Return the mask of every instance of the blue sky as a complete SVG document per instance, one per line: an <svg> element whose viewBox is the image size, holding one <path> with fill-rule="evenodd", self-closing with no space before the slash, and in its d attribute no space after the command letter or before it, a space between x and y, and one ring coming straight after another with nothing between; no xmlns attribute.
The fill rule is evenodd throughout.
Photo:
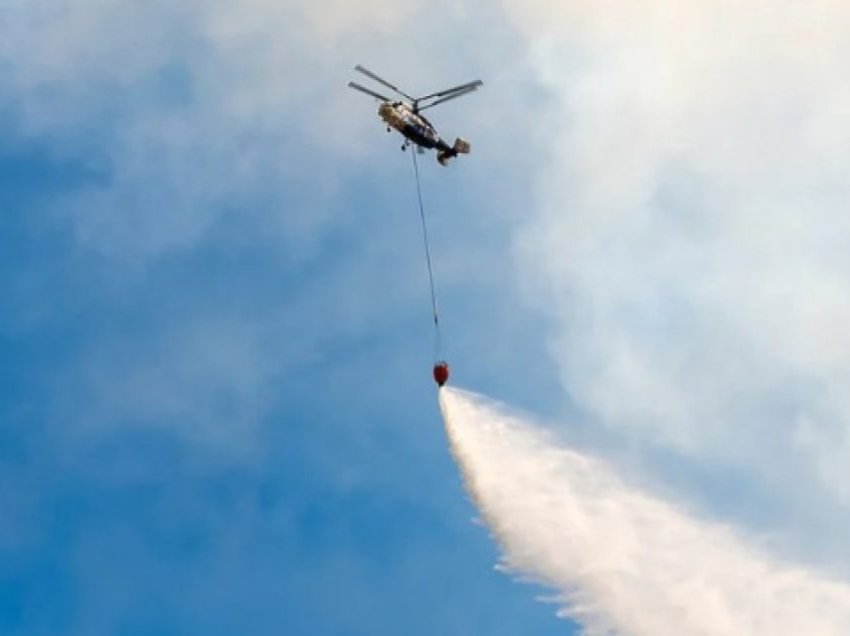
<svg viewBox="0 0 850 636"><path fill-rule="evenodd" d="M431 118L448 138L460 133L472 141L472 153L445 170L423 156L423 184L432 237L445 347L457 383L545 417L570 443L603 456L634 484L664 495L677 512L731 527L786 559L847 579L850 496L845 477L850 421L848 225L846 45L850 18L844 6L758 6L701 0L684 5L543 1L383 3L376 0L163 2L9 0L0 9L0 375L0 632L15 634L251 633L374 634L570 633L573 628L534 598L540 592L493 571L499 553L464 495L446 446L433 386L430 308L410 159L376 119L374 102L345 87L359 62L419 94L481 77L483 90L434 110Z"/></svg>
<svg viewBox="0 0 850 636"><path fill-rule="evenodd" d="M265 112L276 121L237 122L218 115L202 78L219 72L215 50L199 62L196 17L158 7L133 18L171 25L153 34L169 48L136 67L132 44L124 51L109 29L132 34L131 25L108 14L119 5L88 10L70 2L65 14L19 15L35 55L52 53L44 40L62 19L96 25L91 41L69 45L45 66L69 64L59 75L5 58L0 103L4 116L0 162L0 293L4 299L0 320L0 461L3 519L0 537L0 630L5 634L462 634L569 633L569 627L535 599L536 592L496 572L497 552L467 499L448 453L430 376L432 336L411 165L375 118L373 103L345 89L351 66L374 61L343 54L309 87L312 96L336 105L324 127L360 130L361 154L304 136L303 114ZM489 143L480 138L482 151L447 171L423 156L423 173L444 315L446 350L459 378L533 402L541 394L533 343L518 357L514 346L493 346L493 337L524 337L501 281L511 265L497 258L508 238L501 221L508 205L486 192L495 162L473 164ZM428 74L446 85L488 73L486 67L452 68L434 64ZM418 90L435 87L395 64L396 76ZM455 109L455 124L476 117L472 101ZM103 68L89 57L104 52L123 68ZM225 91L241 90L238 76L224 71ZM296 77L283 91L307 91ZM523 183L501 185L521 198Z"/></svg>
<svg viewBox="0 0 850 636"><path fill-rule="evenodd" d="M469 523L474 515L446 449L429 373L430 332L411 180L384 180L380 162L363 182L354 176L336 212L347 219L312 246L309 257L288 259L275 244L243 226L239 208L221 216L191 248L176 249L142 265L115 262L80 246L60 212L65 199L113 175L93 172L78 158L56 158L51 138L21 139L7 130L2 161L4 225L2 265L2 417L3 523L0 624L7 634L108 634L281 633L332 634L565 632L549 610L533 601L534 593L492 570L498 556L484 529ZM372 249L388 253L377 275L349 275L344 271ZM457 310L446 295L447 341L466 312ZM356 216L368 216L375 233L351 227ZM408 159L384 143L386 165ZM436 256L452 232L435 230ZM352 116L371 117L371 105L354 104ZM457 374L476 373L474 360L465 361ZM502 373L484 370L494 384L505 383ZM365 302L362 317L343 305ZM335 286L347 286L339 308ZM452 221L443 214L434 225Z"/></svg>

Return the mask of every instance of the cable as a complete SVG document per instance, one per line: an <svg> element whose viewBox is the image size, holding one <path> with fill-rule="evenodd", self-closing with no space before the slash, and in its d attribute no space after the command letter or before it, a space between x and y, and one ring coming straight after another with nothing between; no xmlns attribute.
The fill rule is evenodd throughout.
<svg viewBox="0 0 850 636"><path fill-rule="evenodd" d="M417 159L417 148L414 143L411 148L417 190L417 194L423 237L424 250L429 282L431 302L433 314L435 333L435 359L439 359L441 340L437 302L428 234L426 219L421 189L420 178Z"/></svg>

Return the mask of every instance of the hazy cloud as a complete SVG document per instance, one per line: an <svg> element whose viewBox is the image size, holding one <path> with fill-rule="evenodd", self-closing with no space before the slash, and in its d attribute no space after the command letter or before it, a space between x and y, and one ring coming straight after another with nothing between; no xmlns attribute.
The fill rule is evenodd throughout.
<svg viewBox="0 0 850 636"><path fill-rule="evenodd" d="M663 445L714 466L735 466L794 500L798 509L812 505L814 490L821 509L844 517L850 492L843 476L850 447L850 342L846 328L850 314L850 260L847 256L850 158L850 88L844 67L850 40L850 10L842 3L755 5L709 0L674 7L666 3L506 3L517 23L534 42L537 76L558 101L545 114L552 133L552 162L541 171L535 208L516 245L528 295L556 326L551 351L560 362L565 388L590 417L617 434Z"/></svg>

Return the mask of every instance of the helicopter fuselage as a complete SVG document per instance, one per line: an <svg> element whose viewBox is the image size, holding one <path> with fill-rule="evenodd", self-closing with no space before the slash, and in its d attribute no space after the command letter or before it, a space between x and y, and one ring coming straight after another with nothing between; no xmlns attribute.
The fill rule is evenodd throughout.
<svg viewBox="0 0 850 636"><path fill-rule="evenodd" d="M402 134L406 139L419 146L430 149L436 148L441 149L451 148L440 137L436 130L427 119L412 110L409 106L402 102L386 102L382 103L378 110L378 114L387 125Z"/></svg>

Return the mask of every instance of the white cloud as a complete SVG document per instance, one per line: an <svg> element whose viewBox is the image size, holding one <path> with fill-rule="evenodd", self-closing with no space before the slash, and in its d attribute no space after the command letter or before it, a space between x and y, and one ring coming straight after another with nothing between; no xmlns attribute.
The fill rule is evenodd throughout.
<svg viewBox="0 0 850 636"><path fill-rule="evenodd" d="M777 489L796 493L792 507L810 504L812 496L798 497L801 491L817 492L823 508L842 514L850 498L845 477L850 443L850 263L846 248L850 240L850 181L850 88L845 69L850 39L850 8L844 3L741 3L703 0L682 5L619 2L505 3L534 44L538 77L556 98L544 121L552 132L552 161L540 175L537 204L517 243L518 258L533 302L558 325L552 347L570 395L593 419L613 431L659 443L715 466L733 465Z"/></svg>
<svg viewBox="0 0 850 636"><path fill-rule="evenodd" d="M112 257L143 261L167 251L193 245L215 224L223 210L264 209L264 233L276 232L283 246L308 241L326 227L345 172L378 148L380 126L369 101L345 88L355 62L375 62L392 77L406 76L415 84L430 87L429 79L445 75L436 71L437 59L449 57L440 47L451 35L429 27L441 19L447 24L470 18L450 3L408 3L392 5L335 0L320 3L249 1L127 3L116 0L12 2L4 5L0 31L0 102L19 136L50 141L51 150L93 165L103 178L59 203L61 214L74 225L81 244ZM430 42L409 37L414 25L434 33ZM418 61L428 49L437 54L428 67Z"/></svg>
<svg viewBox="0 0 850 636"><path fill-rule="evenodd" d="M441 404L453 452L463 471L469 491L505 551L505 567L562 592L557 601L566 615L582 623L587 633L637 635L680 634L714 636L771 634L824 636L844 634L850 629L850 588L815 571L779 561L757 545L722 525L698 520L669 503L623 482L607 463L555 443L550 434L533 423L473 394L447 388L441 391Z"/></svg>

